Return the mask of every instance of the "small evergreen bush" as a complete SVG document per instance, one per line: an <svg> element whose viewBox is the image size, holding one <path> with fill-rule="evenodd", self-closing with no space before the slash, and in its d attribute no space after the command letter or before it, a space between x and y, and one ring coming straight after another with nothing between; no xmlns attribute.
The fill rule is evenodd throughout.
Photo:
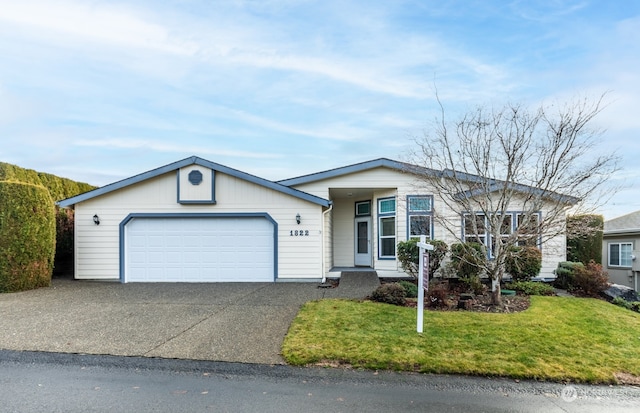
<svg viewBox="0 0 640 413"><path fill-rule="evenodd" d="M526 247L514 247L509 250L509 253L505 262L505 269L512 277L514 281L528 281L540 273L542 261L542 252L536 247L528 246Z"/></svg>
<svg viewBox="0 0 640 413"><path fill-rule="evenodd" d="M627 301L621 297L615 297L611 302L612 304L631 310L632 308L632 303Z"/></svg>
<svg viewBox="0 0 640 413"><path fill-rule="evenodd" d="M371 298L373 301L390 304L402 306L406 305L406 290L400 284L396 283L389 283L380 285L372 294Z"/></svg>
<svg viewBox="0 0 640 413"><path fill-rule="evenodd" d="M486 252L482 244L474 242L466 242L464 243L458 243L450 245L451 251L451 262L457 273L458 277L462 278L475 276L479 276L485 266L487 258Z"/></svg>
<svg viewBox="0 0 640 413"><path fill-rule="evenodd" d="M403 270L413 277L418 277L419 257L419 247L417 246L418 238L411 238L410 240L399 242L397 246L397 257L401 264ZM431 278L440 267L448 250L448 246L444 241L436 240L427 240L426 242L434 246L434 250L428 252L429 258L429 274Z"/></svg>
<svg viewBox="0 0 640 413"><path fill-rule="evenodd" d="M573 290L575 285L575 273L578 268L584 267L583 263L577 262L566 261L558 263L558 267L555 271L556 275L556 278L553 284L557 288L568 290Z"/></svg>
<svg viewBox="0 0 640 413"><path fill-rule="evenodd" d="M509 283L505 286L509 289L514 290L522 294L526 295L549 296L554 295L554 290L553 286L541 282L525 281L517 281L515 282Z"/></svg>
<svg viewBox="0 0 640 413"><path fill-rule="evenodd" d="M413 282L408 281L404 280L402 280L398 282L405 290L407 299L408 298L417 298L418 294L418 286Z"/></svg>

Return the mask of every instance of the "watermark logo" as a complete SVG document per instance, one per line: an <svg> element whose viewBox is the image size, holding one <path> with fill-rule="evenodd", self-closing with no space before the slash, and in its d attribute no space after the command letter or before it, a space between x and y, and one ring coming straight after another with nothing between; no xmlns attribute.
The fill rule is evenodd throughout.
<svg viewBox="0 0 640 413"><path fill-rule="evenodd" d="M576 400L578 396L576 388L570 385L564 387L561 393L561 398L566 402L572 402Z"/></svg>

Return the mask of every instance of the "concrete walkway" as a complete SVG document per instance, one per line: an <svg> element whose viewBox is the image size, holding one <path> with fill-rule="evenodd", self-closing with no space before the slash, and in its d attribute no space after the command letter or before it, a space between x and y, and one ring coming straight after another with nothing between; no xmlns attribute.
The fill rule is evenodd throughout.
<svg viewBox="0 0 640 413"><path fill-rule="evenodd" d="M0 349L171 358L271 364L283 364L280 354L281 344L292 320L305 302L325 298L363 298L371 293L378 283L377 277L355 273L342 278L339 288L323 289L312 283L129 284L61 280L54 280L51 287L25 292L0 295Z"/></svg>

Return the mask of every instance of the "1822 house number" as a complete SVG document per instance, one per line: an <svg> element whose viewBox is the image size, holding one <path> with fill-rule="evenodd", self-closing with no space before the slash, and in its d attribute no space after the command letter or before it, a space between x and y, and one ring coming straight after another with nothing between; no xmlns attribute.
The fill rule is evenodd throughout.
<svg viewBox="0 0 640 413"><path fill-rule="evenodd" d="M291 230L290 232L290 236L309 236L309 230Z"/></svg>

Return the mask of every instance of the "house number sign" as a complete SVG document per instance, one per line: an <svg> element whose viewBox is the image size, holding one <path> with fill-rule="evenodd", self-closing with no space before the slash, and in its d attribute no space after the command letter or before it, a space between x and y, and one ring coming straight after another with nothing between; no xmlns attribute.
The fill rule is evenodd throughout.
<svg viewBox="0 0 640 413"><path fill-rule="evenodd" d="M309 236L309 230L291 230L290 232L290 236Z"/></svg>

